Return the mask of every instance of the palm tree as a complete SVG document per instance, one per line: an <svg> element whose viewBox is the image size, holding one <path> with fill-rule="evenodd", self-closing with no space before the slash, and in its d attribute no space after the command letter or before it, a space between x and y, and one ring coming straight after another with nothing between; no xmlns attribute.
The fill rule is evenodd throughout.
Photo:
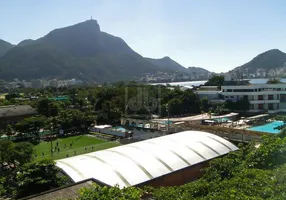
<svg viewBox="0 0 286 200"><path fill-rule="evenodd" d="M208 113L209 118L211 119L212 115L211 117L211 110L209 110Z"/></svg>
<svg viewBox="0 0 286 200"><path fill-rule="evenodd" d="M11 125L9 123L6 127L6 135L8 136L8 140L10 140L11 135L13 135L13 129Z"/></svg>

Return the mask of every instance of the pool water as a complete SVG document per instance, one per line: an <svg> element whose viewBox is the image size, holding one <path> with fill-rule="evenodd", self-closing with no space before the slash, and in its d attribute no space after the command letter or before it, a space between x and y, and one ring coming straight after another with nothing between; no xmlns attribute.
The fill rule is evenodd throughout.
<svg viewBox="0 0 286 200"><path fill-rule="evenodd" d="M226 122L231 119L226 117L225 117L223 118L216 118L212 119L215 120L219 123Z"/></svg>
<svg viewBox="0 0 286 200"><path fill-rule="evenodd" d="M113 127L112 129L117 131L126 132L126 129L122 127L118 126L117 127Z"/></svg>
<svg viewBox="0 0 286 200"><path fill-rule="evenodd" d="M282 121L275 121L273 122L258 126L256 126L246 129L248 130L257 131L270 133L274 134L278 134L281 130L275 129L273 129L279 126L284 125L284 122Z"/></svg>

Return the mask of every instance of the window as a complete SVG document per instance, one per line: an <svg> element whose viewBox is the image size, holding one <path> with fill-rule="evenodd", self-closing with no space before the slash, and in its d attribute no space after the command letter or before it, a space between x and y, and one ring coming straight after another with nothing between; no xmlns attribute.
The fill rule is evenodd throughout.
<svg viewBox="0 0 286 200"><path fill-rule="evenodd" d="M253 89L234 89L234 92L253 92Z"/></svg>
<svg viewBox="0 0 286 200"><path fill-rule="evenodd" d="M263 100L263 95L258 95L258 100Z"/></svg>
<svg viewBox="0 0 286 200"><path fill-rule="evenodd" d="M254 104L250 104L250 109L254 109Z"/></svg>
<svg viewBox="0 0 286 200"><path fill-rule="evenodd" d="M258 104L258 109L263 110L264 108L263 104Z"/></svg>
<svg viewBox="0 0 286 200"><path fill-rule="evenodd" d="M268 95L268 100L273 100L274 99L273 95Z"/></svg>
<svg viewBox="0 0 286 200"><path fill-rule="evenodd" d="M273 103L269 103L268 105L268 109L271 110L275 109L274 108Z"/></svg>

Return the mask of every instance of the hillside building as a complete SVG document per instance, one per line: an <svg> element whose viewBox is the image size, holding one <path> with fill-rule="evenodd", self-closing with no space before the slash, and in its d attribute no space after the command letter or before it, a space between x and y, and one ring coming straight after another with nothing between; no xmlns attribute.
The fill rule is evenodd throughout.
<svg viewBox="0 0 286 200"><path fill-rule="evenodd" d="M221 94L223 99L225 100L238 101L236 100L247 99L250 103L250 112L264 112L273 113L282 112L286 112L286 84L250 84L246 85L223 85L221 89Z"/></svg>

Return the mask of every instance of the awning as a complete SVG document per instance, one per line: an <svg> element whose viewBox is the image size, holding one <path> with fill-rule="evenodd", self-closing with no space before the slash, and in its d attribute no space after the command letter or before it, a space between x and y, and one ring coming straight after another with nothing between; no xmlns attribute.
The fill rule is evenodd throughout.
<svg viewBox="0 0 286 200"><path fill-rule="evenodd" d="M215 123L215 121L213 120L204 120L204 122L211 123Z"/></svg>
<svg viewBox="0 0 286 200"><path fill-rule="evenodd" d="M248 117L248 119L255 119L262 118L270 115L268 114L259 114L261 115L251 116L253 117Z"/></svg>

